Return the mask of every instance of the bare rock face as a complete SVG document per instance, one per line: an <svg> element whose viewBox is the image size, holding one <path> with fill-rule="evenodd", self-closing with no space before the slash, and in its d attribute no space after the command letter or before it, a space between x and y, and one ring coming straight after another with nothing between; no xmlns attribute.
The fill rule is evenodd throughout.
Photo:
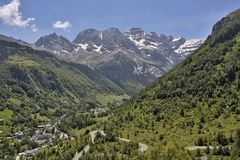
<svg viewBox="0 0 240 160"><path fill-rule="evenodd" d="M59 36L55 33L49 35L41 37L40 39L35 42L35 46L38 47L40 47L44 49L48 49L48 50L52 51L57 54L63 53L67 53L69 54L73 52L75 48L75 44L71 43L69 40L62 36Z"/></svg>

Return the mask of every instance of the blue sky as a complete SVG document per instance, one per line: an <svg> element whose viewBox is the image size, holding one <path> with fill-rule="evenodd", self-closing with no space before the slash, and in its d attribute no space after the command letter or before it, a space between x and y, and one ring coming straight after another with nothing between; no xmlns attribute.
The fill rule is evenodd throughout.
<svg viewBox="0 0 240 160"><path fill-rule="evenodd" d="M126 31L132 27L140 27L147 31L154 31L158 33L162 33L168 35L179 35L188 38L206 38L211 32L213 24L214 24L220 19L236 9L240 8L240 0L0 0L0 33L30 42L33 42L41 36L55 32L64 36L72 41L79 32L87 28L95 28L101 30L111 27L117 27L122 31ZM15 9L11 7L5 8L7 4L15 5ZM3 9L7 9L14 13L5 14L7 11Z"/></svg>

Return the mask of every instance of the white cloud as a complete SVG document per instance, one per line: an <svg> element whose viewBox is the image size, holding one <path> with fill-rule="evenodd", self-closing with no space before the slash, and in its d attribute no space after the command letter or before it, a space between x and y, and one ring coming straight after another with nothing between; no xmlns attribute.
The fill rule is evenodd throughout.
<svg viewBox="0 0 240 160"><path fill-rule="evenodd" d="M66 30L72 27L72 25L69 21L61 22L63 21L58 21L53 24L53 28L57 29L61 29Z"/></svg>
<svg viewBox="0 0 240 160"><path fill-rule="evenodd" d="M34 31L34 33L39 31L39 28L35 25L37 24L32 24L31 27L33 33Z"/></svg>
<svg viewBox="0 0 240 160"><path fill-rule="evenodd" d="M10 3L2 6L0 6L0 18L5 24L10 26L24 28L30 25L31 22L35 20L35 18L31 18L23 19L22 14L19 10L20 5L20 0L12 0ZM36 26L35 27L36 29Z"/></svg>

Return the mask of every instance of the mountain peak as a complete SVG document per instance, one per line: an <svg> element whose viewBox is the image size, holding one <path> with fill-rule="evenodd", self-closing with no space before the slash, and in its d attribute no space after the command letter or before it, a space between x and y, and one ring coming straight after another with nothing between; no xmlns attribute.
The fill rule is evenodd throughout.
<svg viewBox="0 0 240 160"><path fill-rule="evenodd" d="M85 34L89 34L94 33L100 32L99 31L93 28L88 28L90 29L86 29L79 33Z"/></svg>
<svg viewBox="0 0 240 160"><path fill-rule="evenodd" d="M51 33L53 34L49 34L49 36L54 36L57 37L55 36L59 37L58 36L56 32Z"/></svg>
<svg viewBox="0 0 240 160"><path fill-rule="evenodd" d="M74 40L73 43L77 44L88 43L90 42L95 44L97 45L101 45L101 36L98 35L100 35L100 31L99 31L95 29L89 28L91 29L86 29L80 32Z"/></svg>
<svg viewBox="0 0 240 160"><path fill-rule="evenodd" d="M55 53L70 53L74 50L75 46L75 45L71 43L68 39L62 36L58 36L56 33L52 33L52 34L47 35L39 38L34 44L38 47L39 47L53 51Z"/></svg>
<svg viewBox="0 0 240 160"><path fill-rule="evenodd" d="M112 34L122 34L120 30L118 28L112 27L110 28L109 28L103 31L103 33Z"/></svg>
<svg viewBox="0 0 240 160"><path fill-rule="evenodd" d="M131 34L138 35L144 34L144 32L141 28L137 27L133 27L135 28L131 28L129 31Z"/></svg>
<svg viewBox="0 0 240 160"><path fill-rule="evenodd" d="M83 31L79 33L73 42L74 43L81 47L81 48L87 52L100 52L98 53L106 52L110 52L120 47L126 48L134 50L137 50L136 46L118 29L118 28L112 27L105 30L101 31L100 31L93 29L88 29Z"/></svg>

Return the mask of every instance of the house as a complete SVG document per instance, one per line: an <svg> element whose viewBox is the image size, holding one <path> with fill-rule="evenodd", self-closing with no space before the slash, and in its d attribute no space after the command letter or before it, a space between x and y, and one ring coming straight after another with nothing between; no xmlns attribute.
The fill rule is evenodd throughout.
<svg viewBox="0 0 240 160"><path fill-rule="evenodd" d="M30 150L25 152L26 157L32 157L34 154L34 150Z"/></svg>
<svg viewBox="0 0 240 160"><path fill-rule="evenodd" d="M105 113L106 111L106 109L104 108L94 108L96 109L92 109L89 111L95 115L97 115L101 113Z"/></svg>
<svg viewBox="0 0 240 160"><path fill-rule="evenodd" d="M34 141L38 140L38 136L41 135L42 132L40 130L36 130L34 134L34 135L29 139Z"/></svg>
<svg viewBox="0 0 240 160"><path fill-rule="evenodd" d="M55 132L55 128L51 126L52 127L49 127L45 128L45 132L48 133L53 133L54 130Z"/></svg>
<svg viewBox="0 0 240 160"><path fill-rule="evenodd" d="M54 135L47 133L43 133L45 134L39 135L37 136L37 140L45 140L49 139Z"/></svg>
<svg viewBox="0 0 240 160"><path fill-rule="evenodd" d="M52 126L49 124L42 124L37 126L39 127L37 128L50 128Z"/></svg>

